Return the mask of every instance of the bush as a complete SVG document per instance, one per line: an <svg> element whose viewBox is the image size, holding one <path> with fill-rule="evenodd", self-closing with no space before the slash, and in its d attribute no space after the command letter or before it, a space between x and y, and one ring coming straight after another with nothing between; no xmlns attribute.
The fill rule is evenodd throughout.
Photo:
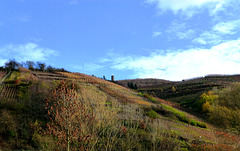
<svg viewBox="0 0 240 151"><path fill-rule="evenodd" d="M176 116L178 119L178 120L188 124L189 122L190 124L190 119L185 116L187 115L183 114L176 114Z"/></svg>
<svg viewBox="0 0 240 151"><path fill-rule="evenodd" d="M197 126L197 121L196 121L192 119L191 121L190 119L190 124L194 126Z"/></svg>
<svg viewBox="0 0 240 151"><path fill-rule="evenodd" d="M207 125L205 123L201 122L197 122L197 126L203 128L207 128Z"/></svg>
<svg viewBox="0 0 240 151"><path fill-rule="evenodd" d="M218 104L222 106L225 106L232 109L240 109L240 92L239 94L240 90L240 84L238 83L232 85L227 88L226 88L219 92L219 102Z"/></svg>
<svg viewBox="0 0 240 151"><path fill-rule="evenodd" d="M224 106L219 106L219 105L211 107L209 115L209 121L216 125L223 128L237 128L240 133L240 111L238 110L236 110L230 109Z"/></svg>
<svg viewBox="0 0 240 151"><path fill-rule="evenodd" d="M149 110L147 114L149 117L154 119L159 118L159 117L158 113L153 110L150 110L150 112Z"/></svg>

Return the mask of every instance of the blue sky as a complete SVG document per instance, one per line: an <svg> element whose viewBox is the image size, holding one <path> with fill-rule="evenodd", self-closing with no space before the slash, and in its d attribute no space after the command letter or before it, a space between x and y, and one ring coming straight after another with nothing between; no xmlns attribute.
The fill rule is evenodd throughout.
<svg viewBox="0 0 240 151"><path fill-rule="evenodd" d="M109 79L113 73L116 79L151 78L155 78L171 80L179 80L211 74L239 74L240 64L240 0L119 0L0 0L0 66L10 59L14 59L20 62L29 60L44 62L55 67L62 67L73 72L79 72L100 77L104 75Z"/></svg>

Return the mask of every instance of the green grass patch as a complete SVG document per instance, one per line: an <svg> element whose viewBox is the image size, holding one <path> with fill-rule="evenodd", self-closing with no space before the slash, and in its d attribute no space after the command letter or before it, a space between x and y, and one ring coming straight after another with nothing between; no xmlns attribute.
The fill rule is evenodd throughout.
<svg viewBox="0 0 240 151"><path fill-rule="evenodd" d="M143 97L147 98L149 102L156 103L158 103L156 99L150 95L146 93L139 92L138 94Z"/></svg>
<svg viewBox="0 0 240 151"><path fill-rule="evenodd" d="M8 81L13 81L17 79L17 77L21 74L18 72L14 71L9 75L11 76L7 77L6 81L5 79L6 83Z"/></svg>
<svg viewBox="0 0 240 151"><path fill-rule="evenodd" d="M159 116L157 112L153 110L151 110L147 112L147 114L149 117L154 119L159 118Z"/></svg>
<svg viewBox="0 0 240 151"><path fill-rule="evenodd" d="M207 128L207 125L203 122L196 121L193 119L188 118L185 113L184 113L169 106L167 106L163 104L160 105L164 108L162 109L164 109L172 112L178 120L185 123L190 124L194 126L197 126L203 128Z"/></svg>

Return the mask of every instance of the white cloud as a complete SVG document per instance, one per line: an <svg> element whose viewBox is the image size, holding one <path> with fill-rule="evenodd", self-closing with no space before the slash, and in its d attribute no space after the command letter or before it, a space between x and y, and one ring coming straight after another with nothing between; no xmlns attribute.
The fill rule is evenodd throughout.
<svg viewBox="0 0 240 151"><path fill-rule="evenodd" d="M58 51L52 49L40 47L40 46L34 43L25 43L27 44L13 45L11 44L0 48L0 58L5 59L15 59L20 62L23 61L31 60L32 61L45 61L51 57L54 56L58 55Z"/></svg>
<svg viewBox="0 0 240 151"><path fill-rule="evenodd" d="M201 33L199 37L196 38L191 42L200 44L204 45L208 44L215 45L223 41L222 38L222 37L215 33L210 31L210 32L208 31L204 31L206 32Z"/></svg>
<svg viewBox="0 0 240 151"><path fill-rule="evenodd" d="M158 32L153 32L153 36L152 34L153 38L155 38L161 35L163 33L156 31Z"/></svg>
<svg viewBox="0 0 240 151"><path fill-rule="evenodd" d="M5 59L0 58L0 66L4 66L4 64L9 60Z"/></svg>
<svg viewBox="0 0 240 151"><path fill-rule="evenodd" d="M237 20L232 20L224 22L222 21L214 25L210 30L211 31L205 31L200 34L199 37L197 37L191 41L194 43L205 45L209 44L214 45L219 44L221 42L226 41L226 37L223 36L228 35L233 35L239 32L240 28L240 21L239 19Z"/></svg>
<svg viewBox="0 0 240 151"><path fill-rule="evenodd" d="M168 33L173 33L185 30L187 27L186 23L179 23L175 21L173 21L170 26L166 31Z"/></svg>
<svg viewBox="0 0 240 151"><path fill-rule="evenodd" d="M168 33L169 39L176 39L174 38L181 39L188 39L192 38L195 34L195 31L192 29L187 29L187 25L184 23L178 23L174 21L173 22L170 26L166 31L167 35Z"/></svg>
<svg viewBox="0 0 240 151"><path fill-rule="evenodd" d="M177 32L176 35L178 38L179 39L187 39L192 38L195 33L195 31L191 29L188 30L184 32Z"/></svg>
<svg viewBox="0 0 240 151"><path fill-rule="evenodd" d="M221 34L231 34L229 35L235 34L238 30L239 32L240 26L240 20L231 20L233 21L221 22L220 22L213 27L212 30L217 32Z"/></svg>
<svg viewBox="0 0 240 151"><path fill-rule="evenodd" d="M195 13L197 9L205 7L210 9L208 10L213 10L213 9L215 10L211 12L213 13L214 11L215 13L220 10L223 6L224 3L228 1L229 0L146 0L146 3L152 4L156 4L158 9L161 11L171 10L172 11L176 14L179 12L184 12L186 15L191 16Z"/></svg>
<svg viewBox="0 0 240 151"><path fill-rule="evenodd" d="M112 65L111 68L119 70L131 70L135 72L134 78L157 78L171 80L180 80L194 77L203 76L209 74L234 74L239 73L238 69L240 68L240 39L222 43L212 47L209 49L202 49L198 48L194 49L189 49L184 51L180 51L170 52L164 55L161 53L153 53L146 57L140 56L130 56L111 58L113 59L109 60Z"/></svg>

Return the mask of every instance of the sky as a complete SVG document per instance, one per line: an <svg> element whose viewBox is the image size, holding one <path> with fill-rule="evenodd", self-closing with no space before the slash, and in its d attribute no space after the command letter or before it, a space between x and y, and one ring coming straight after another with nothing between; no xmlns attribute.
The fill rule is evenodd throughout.
<svg viewBox="0 0 240 151"><path fill-rule="evenodd" d="M4 63L11 59L21 62L30 60L35 62L39 61L58 68L63 68L72 72L78 72L96 76L110 78L113 73L116 80L141 78L155 78L175 81L213 74L240 74L240 0L0 0L0 66L4 66Z"/></svg>

